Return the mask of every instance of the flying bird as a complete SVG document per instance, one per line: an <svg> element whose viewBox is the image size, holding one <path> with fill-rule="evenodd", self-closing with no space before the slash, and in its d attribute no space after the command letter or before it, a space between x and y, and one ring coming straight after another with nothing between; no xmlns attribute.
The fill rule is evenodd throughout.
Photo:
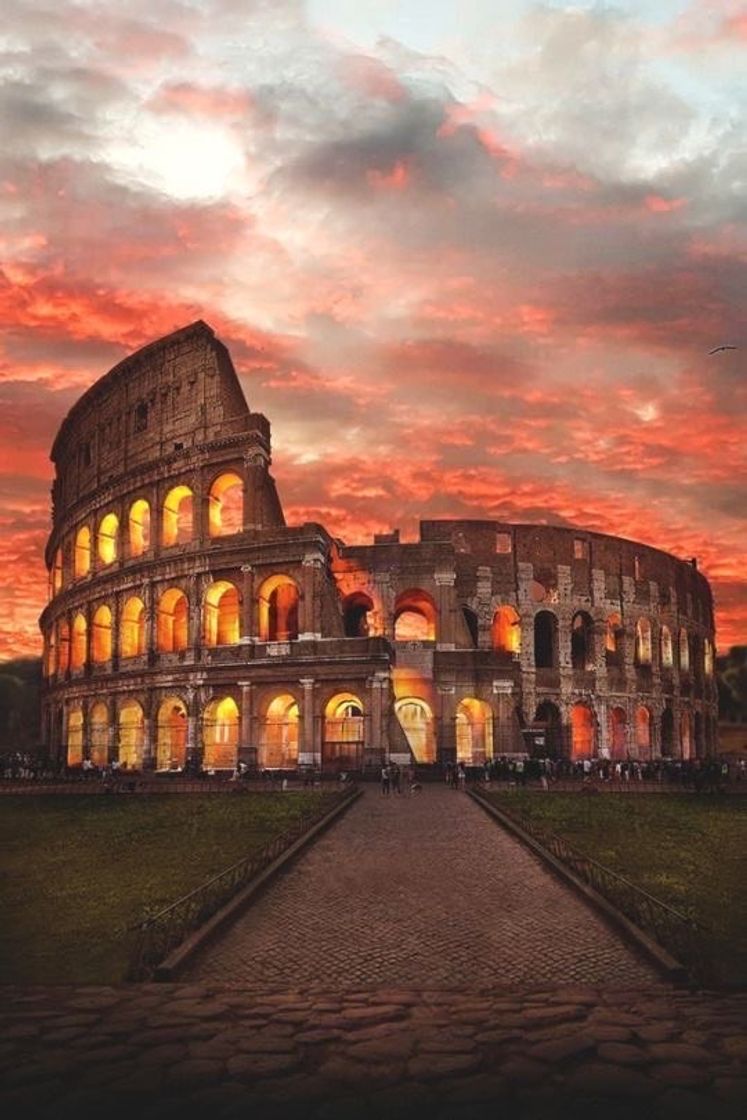
<svg viewBox="0 0 747 1120"><path fill-rule="evenodd" d="M732 345L721 345L709 351L709 356L722 351L731 350L737 350L739 347Z"/></svg>

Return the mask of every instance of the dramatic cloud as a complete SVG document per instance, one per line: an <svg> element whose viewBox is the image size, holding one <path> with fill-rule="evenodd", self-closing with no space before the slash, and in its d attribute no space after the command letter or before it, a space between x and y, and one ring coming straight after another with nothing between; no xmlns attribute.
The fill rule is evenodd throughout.
<svg viewBox="0 0 747 1120"><path fill-rule="evenodd" d="M50 447L57 426L77 395L128 352L200 316L211 323L232 350L250 405L273 421L275 471L289 520L319 520L350 542L395 525L412 538L420 518L462 516L577 524L642 540L698 561L716 590L720 645L747 641L747 371L744 70L747 38L744 6L733 1L671 0L659 6L531 3L453 5L434 0L421 20L407 4L317 0L131 0L125 9L98 1L11 0L0 57L0 514L2 565L0 656L38 650L35 621L47 593L42 551L49 523Z"/></svg>

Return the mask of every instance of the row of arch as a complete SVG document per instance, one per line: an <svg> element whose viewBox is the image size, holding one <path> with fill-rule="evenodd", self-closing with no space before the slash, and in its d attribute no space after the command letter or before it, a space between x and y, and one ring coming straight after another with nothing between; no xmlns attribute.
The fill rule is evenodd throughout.
<svg viewBox="0 0 747 1120"><path fill-rule="evenodd" d="M123 524L115 512L109 511L102 516L94 530L87 524L80 526L74 536L72 559L72 579L85 578L92 571L95 557L100 567L107 567L125 555L131 558L142 556L151 548L153 538L151 505L145 498L139 498L132 502ZM244 481L235 472L224 472L213 480L208 493L208 535L213 538L242 532L244 517ZM161 504L160 547L168 548L187 543L195 538L195 494L187 484L179 484L169 490ZM51 574L51 591L54 595L62 589L64 582L63 557L62 548L57 548Z"/></svg>

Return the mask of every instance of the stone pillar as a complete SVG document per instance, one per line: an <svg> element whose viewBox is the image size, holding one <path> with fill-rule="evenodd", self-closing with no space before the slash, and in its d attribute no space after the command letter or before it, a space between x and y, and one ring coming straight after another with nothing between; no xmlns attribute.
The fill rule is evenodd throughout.
<svg viewBox="0 0 747 1120"><path fill-rule="evenodd" d="M257 635L254 618L254 570L251 564L241 565L242 581L242 618L240 643L249 644Z"/></svg>
<svg viewBox="0 0 747 1120"><path fill-rule="evenodd" d="M369 717L365 722L365 737L364 749L367 754L370 752L383 753L384 697L389 684L389 676L385 673L376 673L368 680L369 698Z"/></svg>
<svg viewBox="0 0 747 1120"><path fill-rule="evenodd" d="M155 747L154 724L155 721L152 701L145 707L144 714L143 743L142 758L142 769L145 771L150 770L154 770L156 765L156 752Z"/></svg>
<svg viewBox="0 0 747 1120"><path fill-rule="evenodd" d="M303 689L302 712L302 737L299 746L299 755L298 760L299 766L313 766L317 768L321 766L321 751L316 748L315 721L315 682L314 678L301 678L299 682Z"/></svg>
<svg viewBox="0 0 747 1120"><path fill-rule="evenodd" d="M253 704L254 699L252 683L248 681L238 681L241 692L241 732L238 756L240 761L252 769L256 768L258 759L257 745L253 738L254 717Z"/></svg>
<svg viewBox="0 0 747 1120"><path fill-rule="evenodd" d="M321 625L320 576L323 560L317 553L308 553L303 560L302 593L299 626L299 640L309 640L321 637Z"/></svg>
<svg viewBox="0 0 747 1120"><path fill-rule="evenodd" d="M493 732L493 752L494 756L513 754L523 749L524 743L516 744L515 736L513 696L514 688L513 682L505 680L494 680L492 684L493 693L495 697L495 711L497 717L494 721ZM534 701L532 700L532 711L527 721L532 722L534 715Z"/></svg>
<svg viewBox="0 0 747 1120"><path fill-rule="evenodd" d="M65 703L62 708L62 742L60 750L60 760L64 766L67 764L68 734L69 706Z"/></svg>
<svg viewBox="0 0 747 1120"><path fill-rule="evenodd" d="M499 604L497 600L493 604L492 595L492 569L488 566L478 566L477 571L476 604L476 610L478 618L478 648L488 649L492 648L492 626L493 616Z"/></svg>
<svg viewBox="0 0 747 1120"><path fill-rule="evenodd" d="M444 765L449 762L456 763L456 687L452 684L438 685L437 692L438 700L435 754L435 761Z"/></svg>
<svg viewBox="0 0 747 1120"><path fill-rule="evenodd" d="M453 588L456 580L455 572L436 572L434 577L437 587L437 602L438 614L436 640L438 649L450 650L455 648Z"/></svg>
<svg viewBox="0 0 747 1120"><path fill-rule="evenodd" d="M195 651L195 657L198 658L202 643L201 594L201 582L197 574L192 574L189 580L189 623L191 644Z"/></svg>
<svg viewBox="0 0 747 1120"><path fill-rule="evenodd" d="M186 757L188 762L198 767L202 761L202 745L198 735L198 726L199 714L197 710L197 694L195 689L190 687L186 689L187 718Z"/></svg>
<svg viewBox="0 0 747 1120"><path fill-rule="evenodd" d="M146 615L146 654L150 664L154 661L157 653L157 605L154 587L152 581L148 580L143 587L143 593Z"/></svg>
<svg viewBox="0 0 747 1120"><path fill-rule="evenodd" d="M373 619L376 634L384 637L392 641L394 637L394 620L393 616L394 598L390 573L387 571L375 572L372 577L374 586L376 590L375 599L380 605L380 614Z"/></svg>

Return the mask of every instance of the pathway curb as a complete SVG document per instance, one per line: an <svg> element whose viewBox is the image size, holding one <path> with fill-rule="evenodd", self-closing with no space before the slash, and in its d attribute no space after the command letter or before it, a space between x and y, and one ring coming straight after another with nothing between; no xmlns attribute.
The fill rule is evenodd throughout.
<svg viewBox="0 0 747 1120"><path fill-rule="evenodd" d="M313 840L363 795L364 790L358 789L352 795L336 805L320 820L286 849L254 879L201 926L191 934L154 969L153 980L159 982L173 982L179 971L197 951L214 936L233 918L289 863Z"/></svg>
<svg viewBox="0 0 747 1120"><path fill-rule="evenodd" d="M681 983L688 980L687 971L682 963L675 958L596 890L587 884L521 827L518 823L487 800L477 791L469 789L468 794L484 811L490 815L503 827L512 833L526 846L538 856L562 879L622 932L625 937L650 958L655 966L670 982Z"/></svg>

